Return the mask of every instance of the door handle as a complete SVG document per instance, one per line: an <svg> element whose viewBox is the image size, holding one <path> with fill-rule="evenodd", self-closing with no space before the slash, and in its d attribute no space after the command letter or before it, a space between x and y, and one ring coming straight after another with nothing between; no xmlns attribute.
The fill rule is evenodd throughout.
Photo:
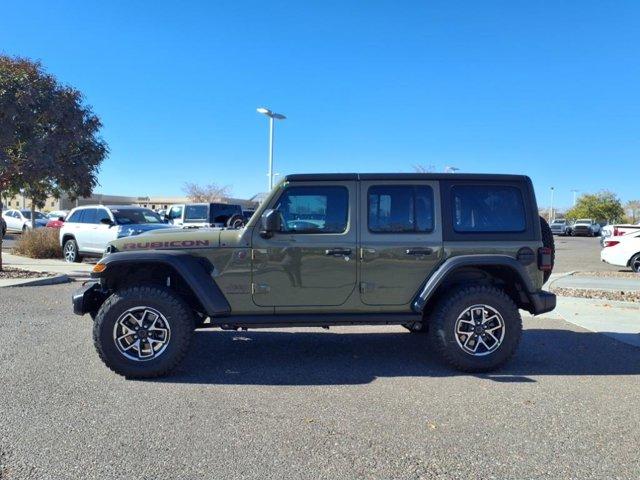
<svg viewBox="0 0 640 480"><path fill-rule="evenodd" d="M432 248L410 248L406 250L406 254L409 255L429 255L434 252Z"/></svg>
<svg viewBox="0 0 640 480"><path fill-rule="evenodd" d="M325 250L325 255L330 256L340 257L341 256L347 256L351 255L352 251L351 249L346 248L336 248L332 249L329 249Z"/></svg>

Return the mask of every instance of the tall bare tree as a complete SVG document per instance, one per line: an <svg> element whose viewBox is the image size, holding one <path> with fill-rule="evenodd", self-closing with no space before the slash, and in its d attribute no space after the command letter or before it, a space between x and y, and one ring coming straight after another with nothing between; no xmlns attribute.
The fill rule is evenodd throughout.
<svg viewBox="0 0 640 480"><path fill-rule="evenodd" d="M182 189L191 202L225 202L231 194L231 186L221 186L214 183L203 185L195 184L197 183L185 182Z"/></svg>

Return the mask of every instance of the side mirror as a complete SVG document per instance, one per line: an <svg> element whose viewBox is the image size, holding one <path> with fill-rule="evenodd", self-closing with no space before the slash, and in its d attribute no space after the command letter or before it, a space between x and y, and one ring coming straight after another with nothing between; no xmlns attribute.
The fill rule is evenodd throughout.
<svg viewBox="0 0 640 480"><path fill-rule="evenodd" d="M264 212L261 218L261 229L260 233L263 238L268 238L272 237L275 232L280 231L281 227L281 216L277 210L269 209Z"/></svg>
<svg viewBox="0 0 640 480"><path fill-rule="evenodd" d="M104 217L106 218L102 218L100 221L101 224L105 224L113 227L114 223L110 218Z"/></svg>

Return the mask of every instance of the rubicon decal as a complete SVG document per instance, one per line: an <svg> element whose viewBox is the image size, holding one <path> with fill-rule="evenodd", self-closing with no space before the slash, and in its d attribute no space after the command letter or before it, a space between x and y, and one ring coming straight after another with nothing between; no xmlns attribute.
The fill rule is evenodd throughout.
<svg viewBox="0 0 640 480"><path fill-rule="evenodd" d="M121 249L125 250L154 249L183 249L206 248L210 247L210 240L181 240L179 241L164 241L142 242L133 242L125 243Z"/></svg>

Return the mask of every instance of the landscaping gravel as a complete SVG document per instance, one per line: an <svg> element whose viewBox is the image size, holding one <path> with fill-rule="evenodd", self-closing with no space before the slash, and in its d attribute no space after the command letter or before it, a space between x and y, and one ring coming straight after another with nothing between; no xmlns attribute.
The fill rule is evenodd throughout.
<svg viewBox="0 0 640 480"><path fill-rule="evenodd" d="M46 272L37 272L20 269L16 269L11 267L4 267L0 272L0 279L22 279L37 278L49 276L53 274Z"/></svg>

